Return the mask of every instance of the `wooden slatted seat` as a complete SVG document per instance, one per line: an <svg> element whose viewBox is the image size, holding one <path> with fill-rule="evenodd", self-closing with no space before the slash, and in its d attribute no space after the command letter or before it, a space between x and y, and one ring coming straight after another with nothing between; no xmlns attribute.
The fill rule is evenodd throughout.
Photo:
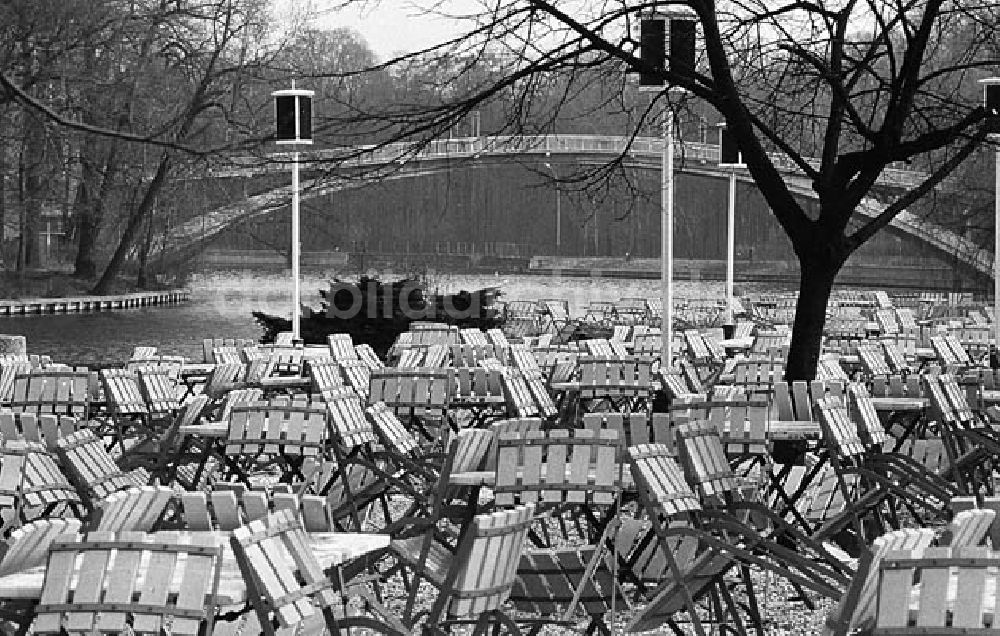
<svg viewBox="0 0 1000 636"><path fill-rule="evenodd" d="M512 417L527 418L539 416L541 412L530 386L519 369L500 367L496 370L500 375L500 380L502 392L505 399L507 415Z"/></svg>
<svg viewBox="0 0 1000 636"><path fill-rule="evenodd" d="M412 630L419 617L413 610L419 588L418 581L426 581L438 590L424 624L428 629L439 629L454 619L477 621L477 629L484 629L491 621L505 626L513 633L520 632L502 610L516 579L516 570L534 514L534 506L529 504L505 511L474 516L454 550L435 540L433 532L408 539L394 540L391 545L392 553L413 572L414 579L410 587L406 608L402 614L403 623Z"/></svg>
<svg viewBox="0 0 1000 636"><path fill-rule="evenodd" d="M134 418L144 420L148 418L149 412L140 387L137 373L131 372L124 369L102 369L99 373L100 380L104 390L108 412L113 418L120 419Z"/></svg>
<svg viewBox="0 0 1000 636"><path fill-rule="evenodd" d="M244 358L239 347L233 346L221 346L219 347L214 347L211 352L211 361L215 364L243 364Z"/></svg>
<svg viewBox="0 0 1000 636"><path fill-rule="evenodd" d="M174 536L163 534L93 532L83 536L65 536L52 543L41 597L31 629L34 634L58 634L64 629L71 634L110 633L158 634L165 630L172 634L199 634L203 623L207 633L211 633L223 550L218 538L210 536L194 537L187 543L182 543Z"/></svg>
<svg viewBox="0 0 1000 636"><path fill-rule="evenodd" d="M233 407L228 423L228 433L225 443L225 453L228 458L227 465L234 468L238 466L241 470L231 475L245 481L250 473L264 466L278 466L286 480L311 469L322 453L327 443L327 410L325 406L300 400L272 399L272 400L239 404Z"/></svg>
<svg viewBox="0 0 1000 636"><path fill-rule="evenodd" d="M0 543L0 577L39 566L44 565L48 557L50 544L62 535L71 535L80 532L82 524L81 519L69 518L44 518L27 523L15 529L6 540Z"/></svg>
<svg viewBox="0 0 1000 636"><path fill-rule="evenodd" d="M94 391L90 373L86 370L55 369L51 370L33 370L15 375L9 407L12 411L32 413L40 415L45 414L64 415L85 419L89 416L90 402Z"/></svg>
<svg viewBox="0 0 1000 636"><path fill-rule="evenodd" d="M782 379L784 372L784 362L779 360L746 359L737 361L734 366L732 384L743 386L757 392L768 392L772 390L774 383Z"/></svg>
<svg viewBox="0 0 1000 636"><path fill-rule="evenodd" d="M481 361L487 359L497 359L504 363L509 358L508 347L498 346L487 343L481 344L469 344L451 345L450 350L450 356L452 361L452 365L456 367L473 367L478 366Z"/></svg>
<svg viewBox="0 0 1000 636"><path fill-rule="evenodd" d="M878 636L906 633L936 634L941 636L978 633L992 633L1000 629L996 622L996 590L1000 555L987 547L925 547L921 549L887 551L879 565L879 582L876 600L877 610L872 634Z"/></svg>

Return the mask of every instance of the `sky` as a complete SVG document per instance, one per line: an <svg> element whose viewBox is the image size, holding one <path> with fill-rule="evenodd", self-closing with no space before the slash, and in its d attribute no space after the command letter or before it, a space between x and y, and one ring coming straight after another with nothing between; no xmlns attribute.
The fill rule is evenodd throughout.
<svg viewBox="0 0 1000 636"><path fill-rule="evenodd" d="M461 34L469 23L443 16L423 13L421 9L438 5L440 11L453 15L467 14L475 11L481 4L474 0L384 0L376 2L372 0L353 2L350 8L334 12L329 9L343 0L314 0L318 9L328 11L313 24L317 27L327 29L342 27L350 27L361 33L373 51L384 61L397 52L411 52L418 51Z"/></svg>

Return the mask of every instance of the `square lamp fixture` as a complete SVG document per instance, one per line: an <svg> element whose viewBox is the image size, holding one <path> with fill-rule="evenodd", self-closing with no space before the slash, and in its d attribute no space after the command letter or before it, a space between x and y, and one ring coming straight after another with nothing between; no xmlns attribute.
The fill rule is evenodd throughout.
<svg viewBox="0 0 1000 636"><path fill-rule="evenodd" d="M673 14L666 17L655 16L642 19L640 26L640 58L643 64L639 82L640 88L646 87L661 88L666 84L665 71L669 70L676 75L693 76L695 71L695 50L697 22L694 14Z"/></svg>
<svg viewBox="0 0 1000 636"><path fill-rule="evenodd" d="M720 157L719 165L722 167L728 167L741 168L745 167L742 155L734 135L728 133L726 123L718 123L719 135Z"/></svg>
<svg viewBox="0 0 1000 636"><path fill-rule="evenodd" d="M276 91L270 93L275 100L276 143L280 145L312 144L312 110L311 103L315 91L294 88Z"/></svg>

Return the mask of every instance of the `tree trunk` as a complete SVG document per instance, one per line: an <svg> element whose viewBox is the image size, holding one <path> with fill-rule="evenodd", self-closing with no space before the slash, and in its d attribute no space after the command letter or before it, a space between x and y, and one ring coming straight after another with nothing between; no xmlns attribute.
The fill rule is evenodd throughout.
<svg viewBox="0 0 1000 636"><path fill-rule="evenodd" d="M118 166L117 155L117 143L113 141L100 175L94 170L92 159L84 149L81 154L83 165L82 175L78 188L75 204L76 211L78 243L74 269L74 276L87 279L91 279L97 276L97 265L96 261L97 245L104 213L104 202L110 197ZM93 197L93 187L99 177L101 184L97 196Z"/></svg>
<svg viewBox="0 0 1000 636"><path fill-rule="evenodd" d="M814 379L819 358L828 302L834 281L842 265L843 260L830 256L813 254L806 258L800 257L800 284L791 343L786 364L785 377L787 381Z"/></svg>
<svg viewBox="0 0 1000 636"><path fill-rule="evenodd" d="M140 203L130 213L124 232L111 258L100 279L91 291L92 294L100 295L109 293L115 281L122 271L127 256L134 246L144 220L148 217L155 206L156 200L169 172L170 162L169 154L164 153L161 157L157 170Z"/></svg>
<svg viewBox="0 0 1000 636"><path fill-rule="evenodd" d="M32 112L24 112L25 121L22 154L22 197L21 256L19 264L23 270L41 265L41 256L38 252L42 204L45 194L46 180L45 176L46 162L46 132L45 127L39 116Z"/></svg>

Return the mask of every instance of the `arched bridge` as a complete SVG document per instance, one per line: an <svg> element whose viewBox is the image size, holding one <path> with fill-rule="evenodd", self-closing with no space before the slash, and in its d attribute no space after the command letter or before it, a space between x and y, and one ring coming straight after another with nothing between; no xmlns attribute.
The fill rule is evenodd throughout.
<svg viewBox="0 0 1000 636"><path fill-rule="evenodd" d="M361 187L374 182L420 177L448 170L457 162L501 160L539 161L549 157L573 158L581 162L605 162L622 155L626 165L643 169L660 170L664 143L660 138L580 135L548 135L463 138L433 141L423 145L395 144L378 147L307 151L299 154L304 177L301 183L301 196L303 200ZM161 263L183 260L221 232L237 223L274 212L290 204L291 187L283 186L210 211L172 228L161 245L158 259ZM892 221L894 227L958 258L961 262L986 275L992 275L993 255L967 239L945 228L922 221L904 210ZM274 153L264 157L232 158L228 164L207 171L208 178L243 178L269 174L288 173L292 153ZM675 164L678 171L728 178L731 169L718 167L719 147L713 144L675 143ZM816 198L810 182L795 163L784 155L772 154L772 159L795 194L809 198ZM885 169L877 182L878 188L909 189L921 183L928 175L914 170ZM883 206L873 198L868 198L859 211L870 218L876 216ZM739 170L736 177L741 181L753 182L746 170ZM808 159L815 166L819 160Z"/></svg>

